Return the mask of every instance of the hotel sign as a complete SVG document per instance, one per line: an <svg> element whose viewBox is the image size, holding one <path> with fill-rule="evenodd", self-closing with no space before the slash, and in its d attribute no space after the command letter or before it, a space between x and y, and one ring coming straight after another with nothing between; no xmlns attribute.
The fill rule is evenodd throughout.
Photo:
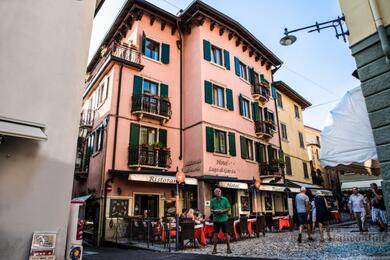
<svg viewBox="0 0 390 260"><path fill-rule="evenodd" d="M157 183L176 184L176 180L175 176L154 175L151 174L129 174L129 175L128 179L132 181L139 181L155 183ZM185 184L190 185L196 185L198 184L197 179L193 178L188 178L188 176L185 180Z"/></svg>
<svg viewBox="0 0 390 260"><path fill-rule="evenodd" d="M261 185L260 188L260 190L265 191L283 192L285 191L285 187L275 186Z"/></svg>
<svg viewBox="0 0 390 260"><path fill-rule="evenodd" d="M248 189L248 185L247 183L237 182L229 182L221 181L218 183L220 187L224 188L237 189L246 190Z"/></svg>

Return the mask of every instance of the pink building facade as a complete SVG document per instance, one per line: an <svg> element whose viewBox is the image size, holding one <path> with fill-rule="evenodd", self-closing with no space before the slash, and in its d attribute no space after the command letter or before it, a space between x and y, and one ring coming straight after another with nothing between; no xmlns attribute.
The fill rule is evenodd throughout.
<svg viewBox="0 0 390 260"><path fill-rule="evenodd" d="M209 203L214 187L221 187L233 206L231 216L237 216L254 212L273 213L287 210L283 190L283 174L277 163L280 149L275 102L271 94L272 75L282 63L274 54L237 22L200 1L195 1L178 17L171 14L145 1L137 0L126 3L89 65L83 101L83 109L78 146L78 155L75 175L74 196L91 195L86 217L96 224L92 236L112 240L115 236L112 224L118 223L128 216L147 215L154 218L161 218L175 213L175 173L183 171L186 175L186 184L180 191L180 209L196 208L209 217ZM258 178L262 179L260 190L255 197L252 192L253 181Z"/></svg>

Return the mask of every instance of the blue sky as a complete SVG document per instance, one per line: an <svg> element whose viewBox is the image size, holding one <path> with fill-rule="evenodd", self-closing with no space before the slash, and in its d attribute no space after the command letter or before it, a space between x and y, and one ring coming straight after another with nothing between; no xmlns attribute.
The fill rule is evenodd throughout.
<svg viewBox="0 0 390 260"><path fill-rule="evenodd" d="M320 129L324 126L328 113L346 92L361 83L350 74L355 70L356 66L347 43L335 37L334 29L326 29L320 32L308 33L304 31L295 33L298 39L296 43L287 47L279 45L279 41L286 27L290 30L314 24L316 21L321 22L337 18L341 13L338 0L297 0L293 1L289 0L202 0L206 3L233 18L244 26L284 62L282 66L275 75L275 80L283 80L314 105L303 112L304 124ZM119 11L126 0L106 0L101 10L95 18L91 40L90 57L95 52ZM148 0L152 3L176 15L180 8L185 9L193 0Z"/></svg>

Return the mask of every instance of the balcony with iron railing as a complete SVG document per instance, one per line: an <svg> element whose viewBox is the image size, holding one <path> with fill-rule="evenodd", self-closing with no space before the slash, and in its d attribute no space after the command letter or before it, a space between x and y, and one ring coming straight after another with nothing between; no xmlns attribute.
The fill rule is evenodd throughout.
<svg viewBox="0 0 390 260"><path fill-rule="evenodd" d="M111 61L115 61L123 64L133 68L139 71L143 69L144 66L141 63L141 53L135 47L131 47L121 44L117 43L113 43L108 47L101 49L101 56L99 61L94 67L92 71L87 74L86 85L88 86L94 77L98 74L101 69L107 65Z"/></svg>
<svg viewBox="0 0 390 260"><path fill-rule="evenodd" d="M255 121L255 132L258 137L263 138L269 138L273 137L275 130L275 126L273 122L272 121L262 120L260 121Z"/></svg>
<svg viewBox="0 0 390 260"><path fill-rule="evenodd" d="M256 84L252 85L252 96L256 99L263 103L268 101L270 96L270 88L264 83L254 83Z"/></svg>
<svg viewBox="0 0 390 260"><path fill-rule="evenodd" d="M157 146L147 145L129 145L128 163L129 167L145 167L158 168L165 169L170 167L171 163L171 156L170 149Z"/></svg>
<svg viewBox="0 0 390 260"><path fill-rule="evenodd" d="M282 168L279 163L275 162L264 162L260 163L260 176L262 177L266 176L273 177L282 177Z"/></svg>
<svg viewBox="0 0 390 260"><path fill-rule="evenodd" d="M166 97L155 96L148 94L144 93L144 94L132 96L132 104L131 109L132 113L136 115L140 118L144 116L156 119L164 123L170 119L172 113L171 108L171 104L168 98Z"/></svg>
<svg viewBox="0 0 390 260"><path fill-rule="evenodd" d="M86 150L86 146L87 144L85 140L81 138L79 138L77 144L77 149L75 165L74 176L76 180L83 181L87 179L88 178L89 160L89 155Z"/></svg>
<svg viewBox="0 0 390 260"><path fill-rule="evenodd" d="M90 133L93 127L95 112L94 110L90 109L83 109L80 115L79 133L79 137L84 138Z"/></svg>

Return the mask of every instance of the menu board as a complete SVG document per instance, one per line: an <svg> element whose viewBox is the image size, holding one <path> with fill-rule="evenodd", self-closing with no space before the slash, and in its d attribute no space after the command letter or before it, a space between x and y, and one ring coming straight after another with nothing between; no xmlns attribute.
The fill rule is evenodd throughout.
<svg viewBox="0 0 390 260"><path fill-rule="evenodd" d="M241 211L250 211L249 198L248 196L242 196L240 197L241 203Z"/></svg>
<svg viewBox="0 0 390 260"><path fill-rule="evenodd" d="M111 199L110 202L110 210L109 217L112 218L122 218L128 216L128 203L129 203L128 199Z"/></svg>
<svg viewBox="0 0 390 260"><path fill-rule="evenodd" d="M31 246L29 259L38 260L51 260L55 259L56 233L44 232L34 232L33 235Z"/></svg>

